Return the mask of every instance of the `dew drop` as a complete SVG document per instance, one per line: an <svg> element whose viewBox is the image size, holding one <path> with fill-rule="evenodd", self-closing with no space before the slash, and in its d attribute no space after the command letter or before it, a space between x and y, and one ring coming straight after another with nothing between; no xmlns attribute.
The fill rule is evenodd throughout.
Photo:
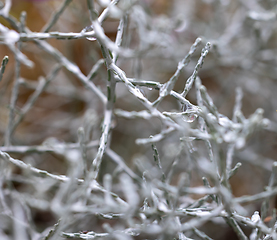
<svg viewBox="0 0 277 240"><path fill-rule="evenodd" d="M183 104L181 109L182 113L182 117L185 122L191 123L195 121L197 119L198 115L198 111L197 107L185 104Z"/></svg>
<svg viewBox="0 0 277 240"><path fill-rule="evenodd" d="M182 116L184 121L185 121L189 123L194 122L197 117L197 115L193 113L189 113L185 114Z"/></svg>

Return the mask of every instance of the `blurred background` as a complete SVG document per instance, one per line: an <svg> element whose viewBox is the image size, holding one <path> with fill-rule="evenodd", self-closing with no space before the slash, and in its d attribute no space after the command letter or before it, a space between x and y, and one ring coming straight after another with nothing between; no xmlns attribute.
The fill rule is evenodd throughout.
<svg viewBox="0 0 277 240"><path fill-rule="evenodd" d="M189 65L185 68L175 86L174 91L182 92L187 79L192 73L204 45L209 40L212 44L212 48L205 61L199 75L220 113L232 118L236 89L241 88L243 92L242 111L247 118L258 108L264 109L264 116L274 122L277 122L277 57L277 46L276 1L272 0L257 1L253 0L146 0L136 1L130 10L123 9L129 1L124 0L119 2L119 8L128 11L128 29L124 36L123 46L144 52L139 58L119 58L118 65L128 77L165 83L172 76L181 60L185 57L196 38L201 36L203 43L193 56ZM78 127L90 128L89 140L98 140L101 133L100 127L103 116L103 105L95 95L84 87L76 77L62 68L17 127L12 138L12 145L40 145L51 141L71 143L78 143ZM271 164L276 159L277 147L276 129L273 131L264 131L255 133L243 149L235 155L235 163L241 161L243 165L231 182L234 196L259 193L268 183ZM158 118L150 121L142 119L127 119L115 116L111 142L111 149L118 153L132 169L137 169L136 162L153 162L151 145L138 145L134 142L139 138L146 138L160 132L162 125ZM86 39L70 40L46 40L67 58L78 66L84 75L88 75L94 65L99 62L99 69L92 81L105 93L107 76L105 65L97 60L102 58L100 47L96 41L90 41ZM48 76L55 66L56 60L37 46L34 42L22 42L21 50L35 65L31 68L21 65L19 94L16 105L18 113L33 92L40 79ZM64 1L30 0L13 0L10 14L18 20L22 10L27 12L26 25L33 32L42 31L54 12L58 11ZM5 45L0 45L0 57L9 56L9 62L0 85L0 141L3 146L5 132L8 122L10 98L15 76L15 60L13 54ZM80 32L91 23L85 0L72 0L57 22L49 31L70 32ZM53 153L36 153L24 154L14 153L10 155L52 173L65 174L68 166L64 157ZM173 134L157 144L164 169L178 156L186 156L180 150L179 135ZM144 110L143 106L134 98L122 84L118 84L116 91L116 99L115 108L130 111ZM56 223L54 214L49 211L43 212L34 210L32 214L36 226L41 230ZM110 16L103 24L106 35L113 41L115 38L119 20ZM220 235L216 229L209 227L210 236L216 239L236 239L229 227L223 226ZM174 99L168 96L159 106L160 111L180 110L180 104ZM111 173L116 166L105 155L100 178L106 173ZM158 91L154 89L142 88L147 98L153 101L158 97ZM14 183L18 191L36 191L27 187L15 178ZM196 93L194 87L187 96L188 100L196 105ZM185 160L180 162L177 174L188 170L188 166ZM196 172L192 179L192 185L202 185L200 176ZM92 161L98 149L93 147L88 154L88 159ZM105 1L95 1L100 14ZM250 211L260 210L260 203L249 206ZM12 29L6 20L0 17L0 23ZM17 169L13 169L14 176L20 176L21 172ZM271 207L276 207L273 200Z"/></svg>

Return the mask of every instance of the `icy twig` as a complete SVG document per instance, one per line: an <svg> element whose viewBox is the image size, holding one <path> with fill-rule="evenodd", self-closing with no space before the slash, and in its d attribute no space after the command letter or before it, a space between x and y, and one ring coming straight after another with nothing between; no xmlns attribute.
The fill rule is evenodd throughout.
<svg viewBox="0 0 277 240"><path fill-rule="evenodd" d="M118 115L116 116L130 119L140 118L144 119L148 119L153 118L152 114L151 114L147 111L145 110L137 112L136 111L132 111L130 112L119 109L115 109L114 111L115 115Z"/></svg>
<svg viewBox="0 0 277 240"><path fill-rule="evenodd" d="M208 53L210 49L211 45L211 44L209 41L204 48L203 47L201 55L196 65L192 74L187 81L184 89L181 95L185 98L189 91L191 89L194 82L198 74L198 73L204 62L204 60Z"/></svg>
<svg viewBox="0 0 277 240"><path fill-rule="evenodd" d="M115 39L115 43L119 48L122 44L123 36L124 36L124 32L126 32L127 26L127 19L128 19L126 15L124 15L121 19L118 26L116 40ZM113 60L115 64L118 58L118 52L115 52L115 51L111 54L113 55Z"/></svg>
<svg viewBox="0 0 277 240"><path fill-rule="evenodd" d="M136 144L141 145L141 144L154 143L160 141L164 138L169 134L175 130L173 127L169 127L169 128L163 130L158 134L152 136L148 138L140 138L136 139Z"/></svg>
<svg viewBox="0 0 277 240"><path fill-rule="evenodd" d="M0 151L4 152L15 153L30 153L35 152L39 153L50 152L54 152L61 153L68 150L73 149L78 149L79 147L79 143L70 143L72 144L66 143L55 143L55 145L50 145L30 146L4 146L0 147ZM86 148L94 148L98 146L100 141L96 140L88 143L86 143Z"/></svg>
<svg viewBox="0 0 277 240"><path fill-rule="evenodd" d="M5 161L11 163L24 170L29 171L41 177L47 177L63 182L70 181L70 178L66 177L68 176L60 175L56 175L48 172L44 170L41 170L23 162L23 161L18 160L11 157L6 153L0 151L0 158ZM75 180L79 183L83 183L85 181L81 179L77 179Z"/></svg>

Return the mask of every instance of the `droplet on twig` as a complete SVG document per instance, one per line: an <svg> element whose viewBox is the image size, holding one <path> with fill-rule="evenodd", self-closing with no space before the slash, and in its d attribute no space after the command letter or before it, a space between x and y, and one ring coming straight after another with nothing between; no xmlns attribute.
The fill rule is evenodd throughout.
<svg viewBox="0 0 277 240"><path fill-rule="evenodd" d="M182 117L185 122L186 122L190 123L195 121L198 116L197 111L197 109L195 109L191 106L184 104L182 107L182 112L183 110Z"/></svg>
<svg viewBox="0 0 277 240"><path fill-rule="evenodd" d="M189 123L194 122L197 117L198 116L194 113L188 113L183 115L183 120Z"/></svg>

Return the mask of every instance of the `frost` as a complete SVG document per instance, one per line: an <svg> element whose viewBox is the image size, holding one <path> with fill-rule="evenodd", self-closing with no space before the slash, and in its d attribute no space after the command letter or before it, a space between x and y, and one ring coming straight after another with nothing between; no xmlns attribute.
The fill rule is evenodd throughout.
<svg viewBox="0 0 277 240"><path fill-rule="evenodd" d="M8 44L14 44L20 39L20 35L16 32L17 31L11 30L1 24L0 25L0 32L1 34L0 39L3 41Z"/></svg>
<svg viewBox="0 0 277 240"><path fill-rule="evenodd" d="M251 218L251 221L255 223L259 222L261 219L258 211L255 211Z"/></svg>

